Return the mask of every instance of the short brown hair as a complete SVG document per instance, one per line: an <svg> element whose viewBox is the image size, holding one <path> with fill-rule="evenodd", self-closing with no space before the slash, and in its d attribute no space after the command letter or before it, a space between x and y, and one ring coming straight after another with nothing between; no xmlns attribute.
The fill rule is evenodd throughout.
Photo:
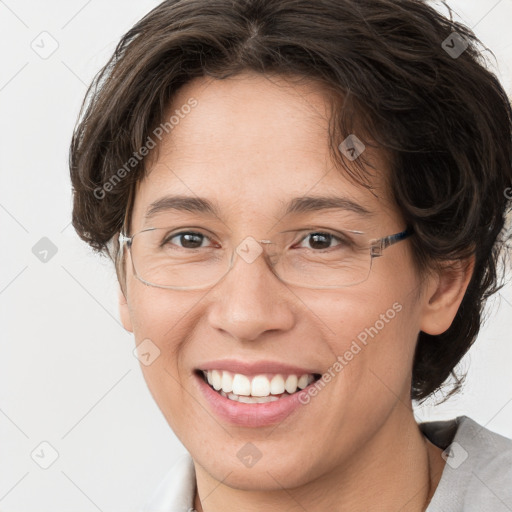
<svg viewBox="0 0 512 512"><path fill-rule="evenodd" d="M469 28L442 15L422 0L166 0L156 7L123 36L110 60L96 76L87 93L71 143L70 169L74 195L72 222L80 237L100 252L106 252L107 244L122 228L125 215L129 215L135 184L144 177L146 158L142 158L113 182L112 180L141 147L163 118L176 91L184 84L201 75L222 79L248 70L312 80L332 91L334 99L330 133L333 156L343 162L336 144L353 131L356 121L360 129L357 133L364 143L382 148L392 155L391 190L406 222L416 234L410 239L418 269L433 268L440 263L475 256L475 265L471 281L450 329L437 337L420 331L414 361L411 398L421 400L438 390L451 374L456 381L448 397L460 388L461 381L454 370L479 333L486 299L500 288L498 266L503 255L505 215L510 208L512 178L511 103L496 77L486 67L480 51L481 43ZM457 43L462 52L457 56L447 50ZM368 187L362 172L355 178Z"/></svg>

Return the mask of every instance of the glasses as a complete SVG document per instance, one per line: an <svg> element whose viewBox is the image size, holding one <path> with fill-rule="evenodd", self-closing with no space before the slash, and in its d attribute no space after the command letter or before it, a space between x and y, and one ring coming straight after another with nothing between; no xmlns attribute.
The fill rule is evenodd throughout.
<svg viewBox="0 0 512 512"><path fill-rule="evenodd" d="M278 234L274 240L256 240L252 237L247 237L236 247L222 247L206 230L196 228L152 227L143 230L129 237L121 232L119 236L119 249L122 254L126 246L130 253L134 274L139 280L150 286L180 290L204 289L214 286L226 275L233 266L236 252L247 263L253 263L262 253L271 270L281 281L294 286L317 289L327 289L351 286L364 282L369 276L374 258L380 257L384 249L409 237L413 232L411 228L379 239L367 239L364 232L351 230L316 230L286 231Z"/></svg>

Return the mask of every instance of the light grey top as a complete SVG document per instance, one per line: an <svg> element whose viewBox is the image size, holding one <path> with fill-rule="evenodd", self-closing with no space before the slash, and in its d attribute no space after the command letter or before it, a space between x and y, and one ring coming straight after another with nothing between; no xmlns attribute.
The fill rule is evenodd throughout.
<svg viewBox="0 0 512 512"><path fill-rule="evenodd" d="M420 428L432 443L443 449L446 462L441 479L426 512L512 512L512 440L486 429L467 416L460 416L453 420L419 423Z"/></svg>
<svg viewBox="0 0 512 512"><path fill-rule="evenodd" d="M432 443L443 449L446 462L440 481L433 497L425 512L512 512L512 440L486 429L467 416L460 416L451 420L419 423L419 427ZM196 487L194 466L189 454L185 453L174 464L146 503L142 512L193 512Z"/></svg>

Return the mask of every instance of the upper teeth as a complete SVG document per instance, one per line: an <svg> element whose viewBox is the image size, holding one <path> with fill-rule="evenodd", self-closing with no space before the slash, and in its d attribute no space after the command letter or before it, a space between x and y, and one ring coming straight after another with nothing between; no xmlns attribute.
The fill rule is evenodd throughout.
<svg viewBox="0 0 512 512"><path fill-rule="evenodd" d="M221 390L227 393L232 393L236 395L241 395L257 397L265 397L271 395L278 395L285 392L292 393L304 388L314 381L314 376L311 374L296 375L292 374L284 376L280 374L270 375L262 374L251 377L242 374L219 370L207 370L203 372L209 384L217 391Z"/></svg>

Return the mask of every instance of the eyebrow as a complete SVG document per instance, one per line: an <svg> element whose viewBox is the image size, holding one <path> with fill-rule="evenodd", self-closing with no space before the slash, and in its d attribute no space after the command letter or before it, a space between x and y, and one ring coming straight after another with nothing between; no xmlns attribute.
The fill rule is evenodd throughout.
<svg viewBox="0 0 512 512"><path fill-rule="evenodd" d="M145 219L148 220L160 213L173 210L176 211L187 211L193 213L198 213L205 214L209 216L218 216L219 212L216 206L206 198L183 196L166 196L151 203L145 215Z"/></svg>
<svg viewBox="0 0 512 512"><path fill-rule="evenodd" d="M334 196L303 196L292 199L287 205L284 215L306 213L329 209L347 210L363 216L368 216L373 215L373 212L356 202L344 197Z"/></svg>
<svg viewBox="0 0 512 512"><path fill-rule="evenodd" d="M346 210L362 216L372 216L374 212L347 198L336 196L303 196L294 198L287 203L282 202L284 209L282 216L315 212L329 209ZM219 208L212 202L206 198L177 195L175 196L165 196L155 201L150 204L145 215L145 219L149 220L160 213L170 211L176 211L202 214L207 216L221 218L221 214Z"/></svg>

